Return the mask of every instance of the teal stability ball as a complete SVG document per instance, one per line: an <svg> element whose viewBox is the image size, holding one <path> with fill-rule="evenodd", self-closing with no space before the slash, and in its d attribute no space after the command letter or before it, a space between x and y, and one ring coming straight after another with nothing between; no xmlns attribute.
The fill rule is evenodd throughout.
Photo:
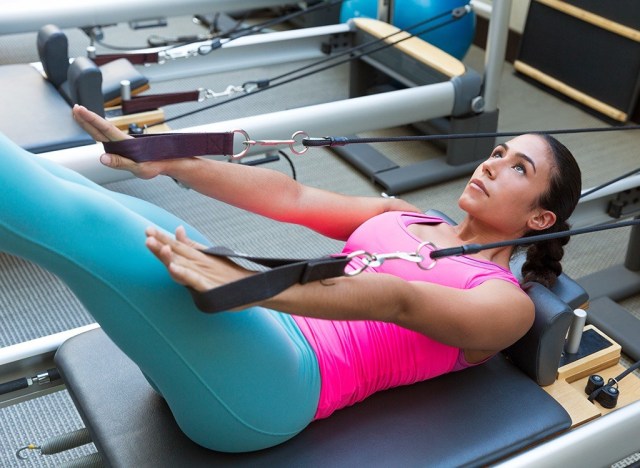
<svg viewBox="0 0 640 468"><path fill-rule="evenodd" d="M456 58L461 59L465 56L473 40L475 29L475 14L471 12L452 23L420 35L422 39L438 47ZM469 3L462 0L398 0L394 2L393 24L400 29L408 28L418 23L438 16ZM362 17L377 18L377 12L378 0L346 0L342 5L340 17L340 22L345 22L352 18ZM447 22L452 17L448 15L431 22L426 23L407 32L412 34Z"/></svg>

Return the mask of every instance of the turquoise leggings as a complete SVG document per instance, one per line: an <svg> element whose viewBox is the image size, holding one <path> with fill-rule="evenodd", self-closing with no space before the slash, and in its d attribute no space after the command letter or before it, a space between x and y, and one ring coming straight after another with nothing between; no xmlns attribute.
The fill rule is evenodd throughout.
<svg viewBox="0 0 640 468"><path fill-rule="evenodd" d="M0 250L31 260L61 278L71 289L108 335L139 367L152 384L164 396L181 430L196 443L215 450L231 452L251 451L277 445L296 435L313 419L319 398L320 378L316 356L292 318L285 314L257 307L234 313L204 314L196 309L187 290L171 280L164 267L145 247L144 228L153 224L172 232L183 221L156 206L129 196L112 192L63 167L28 153L0 134L1 181L0 186ZM208 243L194 228L185 226L190 236L199 242Z"/></svg>

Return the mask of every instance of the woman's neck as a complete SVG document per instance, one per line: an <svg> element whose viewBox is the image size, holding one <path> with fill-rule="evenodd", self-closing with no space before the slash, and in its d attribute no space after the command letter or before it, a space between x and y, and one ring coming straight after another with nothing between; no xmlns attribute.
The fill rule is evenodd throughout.
<svg viewBox="0 0 640 468"><path fill-rule="evenodd" d="M462 222L454 227L456 233L462 244L485 244L514 239L521 237L522 233L507 233L496 230L495 227L488 225L470 216L466 216ZM484 250L479 254L484 258L507 268L513 251L513 247L502 247L500 248Z"/></svg>

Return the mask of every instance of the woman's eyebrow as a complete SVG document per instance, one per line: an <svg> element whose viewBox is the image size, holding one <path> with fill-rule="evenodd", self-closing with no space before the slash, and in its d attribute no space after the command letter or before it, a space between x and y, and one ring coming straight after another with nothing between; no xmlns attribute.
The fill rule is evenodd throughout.
<svg viewBox="0 0 640 468"><path fill-rule="evenodd" d="M534 173L537 172L536 167L534 162L530 157L523 153L517 152L514 153L515 156L528 162L532 167L534 171ZM505 143L501 143L497 146L499 146L503 147L507 152L509 149L508 145Z"/></svg>

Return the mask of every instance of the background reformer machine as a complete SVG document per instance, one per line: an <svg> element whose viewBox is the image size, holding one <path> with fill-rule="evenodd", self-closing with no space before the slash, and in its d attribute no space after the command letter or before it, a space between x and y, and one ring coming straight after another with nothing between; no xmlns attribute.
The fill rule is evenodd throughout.
<svg viewBox="0 0 640 468"><path fill-rule="evenodd" d="M417 38L411 38L372 56L353 62L349 99L179 129L179 131L225 131L236 128L244 129L253 139L288 139L296 130L303 130L313 136L356 133L422 122L447 122L452 132L495 131L497 123L497 94L506 41L510 2L498 1L493 6L484 77L447 54ZM213 73L305 59L325 58L327 49L338 50L344 42L354 45L389 34L398 30L382 22L361 18L348 23L243 37L225 44L213 54L144 67L137 67L153 87L154 83L207 73ZM405 167L398 167L378 157L345 156L357 167L370 172L369 176L389 194L399 193L469 173L493 145L492 139L482 139L479 143L457 142L448 145L447 155ZM86 145L78 147L40 153L45 157L69 167L99 183L107 183L126 176L104 168L97 161L102 145ZM375 94L363 95L375 74L376 82L381 75L403 88ZM251 152L265 151L253 148ZM179 47L172 52L181 53Z"/></svg>

